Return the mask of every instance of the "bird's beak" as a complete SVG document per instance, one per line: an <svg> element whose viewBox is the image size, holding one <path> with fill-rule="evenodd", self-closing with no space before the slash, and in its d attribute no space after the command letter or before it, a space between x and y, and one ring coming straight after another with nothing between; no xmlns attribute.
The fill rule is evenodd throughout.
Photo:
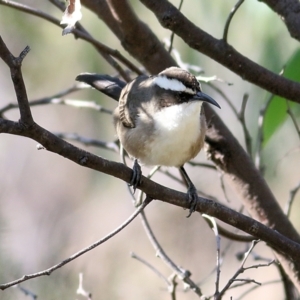
<svg viewBox="0 0 300 300"><path fill-rule="evenodd" d="M200 91L198 92L193 96L192 100L198 100L202 101L207 102L218 107L219 108L221 108L219 104L212 98L206 94Z"/></svg>

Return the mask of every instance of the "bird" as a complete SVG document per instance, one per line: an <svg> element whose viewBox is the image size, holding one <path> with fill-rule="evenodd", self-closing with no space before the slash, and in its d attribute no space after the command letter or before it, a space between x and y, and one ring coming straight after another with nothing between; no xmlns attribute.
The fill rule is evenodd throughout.
<svg viewBox="0 0 300 300"><path fill-rule="evenodd" d="M184 164L195 157L203 147L207 128L205 116L202 110L202 103L206 102L220 108L219 104L210 96L202 92L200 84L194 75L187 71L177 67L170 67L155 75L141 75L127 84L117 78L93 73L84 73L77 76L76 81L85 82L119 102L113 114L113 119L116 132L121 144L128 154L134 159L133 174L130 184L135 190L141 182L141 169L140 164L150 166L163 166L179 168L188 186L189 213L188 217L196 210L198 195L195 187L184 168Z"/></svg>

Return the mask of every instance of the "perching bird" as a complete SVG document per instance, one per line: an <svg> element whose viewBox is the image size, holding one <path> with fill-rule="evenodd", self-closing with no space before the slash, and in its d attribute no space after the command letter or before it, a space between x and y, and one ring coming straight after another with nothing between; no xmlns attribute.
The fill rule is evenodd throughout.
<svg viewBox="0 0 300 300"><path fill-rule="evenodd" d="M180 168L187 182L190 205L190 214L195 211L198 198L196 188L188 176L183 166L187 162L196 156L204 145L206 126L205 116L201 111L203 101L221 108L216 101L202 92L199 82L191 73L176 67L166 69L157 75L151 76L141 75L126 85L118 79L105 75L91 74L87 73L78 75L76 80L87 83L115 99L119 99L119 104L114 113L114 123L119 140L126 151L135 161L133 169L134 173L131 183L135 188L139 184L141 173L139 163L146 165L174 166Z"/></svg>

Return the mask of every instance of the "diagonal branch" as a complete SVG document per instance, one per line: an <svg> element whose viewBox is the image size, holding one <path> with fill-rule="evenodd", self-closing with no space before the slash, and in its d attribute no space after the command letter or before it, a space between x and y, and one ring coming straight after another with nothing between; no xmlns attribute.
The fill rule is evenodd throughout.
<svg viewBox="0 0 300 300"><path fill-rule="evenodd" d="M18 103L20 114L20 120L24 126L30 126L33 122L33 117L32 117L25 86L22 75L21 68L22 63L24 58L30 50L28 46L22 51L18 57L14 57L10 52L3 41L0 35L0 56L8 66L9 66L12 80L14 85Z"/></svg>
<svg viewBox="0 0 300 300"><path fill-rule="evenodd" d="M87 7L100 18L102 19L118 38L121 42L123 47L148 70L152 74L157 73L157 67L160 66L160 71L172 65L176 65L175 61L169 54L160 41L145 23L139 20L139 19L133 11L127 0L114 0L110 1L98 0L99 1L91 0L81 0L81 3ZM125 13L130 15L130 19L123 16ZM124 20L126 23L120 25ZM107 5L109 1L111 5ZM119 12L122 11L122 16Z"/></svg>
<svg viewBox="0 0 300 300"><path fill-rule="evenodd" d="M111 48L93 38L83 27L78 24L76 29L73 30L73 33L76 37L86 41L93 45L106 61L122 75L125 80L129 81L130 79L125 71L121 67L113 58L114 57L121 62L126 66L137 74L143 73L132 63L126 58L118 51ZM5 0L0 0L0 5L5 5L23 12L29 13L30 14L44 19L62 28L64 26L60 24L60 20L55 18L50 15L26 5L18 3L13 1Z"/></svg>
<svg viewBox="0 0 300 300"><path fill-rule="evenodd" d="M265 3L266 4L275 12L280 16L281 20L283 20L292 37L300 41L300 4L298 0L260 0L260 1Z"/></svg>
<svg viewBox="0 0 300 300"><path fill-rule="evenodd" d="M174 6L169 2L165 0L158 1L152 0L139 0L154 13L162 26L172 31L184 40L187 45L196 50L208 56L237 74L243 79L248 81L272 93L291 100L300 104L300 84L282 77L270 71L249 59L241 54L231 46L222 40L218 40L196 26L189 20Z"/></svg>
<svg viewBox="0 0 300 300"><path fill-rule="evenodd" d="M51 273L69 263L77 258L82 255L92 250L105 242L113 237L121 231L131 223L143 210L153 199L146 198L142 205L134 211L134 212L128 219L115 229L103 238L75 253L69 257L57 264L45 270L35 273L24 276L18 279L5 284L0 284L0 290L4 290L10 287L33 278L35 278L47 275L49 276Z"/></svg>

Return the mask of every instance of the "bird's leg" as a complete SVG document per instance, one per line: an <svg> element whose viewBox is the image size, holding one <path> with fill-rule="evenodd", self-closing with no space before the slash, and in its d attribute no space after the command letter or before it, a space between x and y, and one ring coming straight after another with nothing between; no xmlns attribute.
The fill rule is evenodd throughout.
<svg viewBox="0 0 300 300"><path fill-rule="evenodd" d="M141 167L139 164L137 159L135 159L134 162L132 170L133 170L133 175L130 182L129 186L132 186L133 188L134 194L137 187L140 183L142 174Z"/></svg>
<svg viewBox="0 0 300 300"><path fill-rule="evenodd" d="M178 169L180 169L183 176L188 186L187 194L188 194L190 206L189 209L189 213L187 217L190 217L193 212L195 212L195 211L197 207L198 196L196 188L189 177L183 166L182 166Z"/></svg>

